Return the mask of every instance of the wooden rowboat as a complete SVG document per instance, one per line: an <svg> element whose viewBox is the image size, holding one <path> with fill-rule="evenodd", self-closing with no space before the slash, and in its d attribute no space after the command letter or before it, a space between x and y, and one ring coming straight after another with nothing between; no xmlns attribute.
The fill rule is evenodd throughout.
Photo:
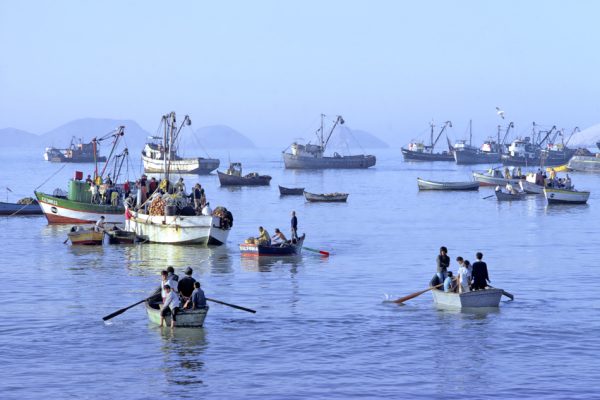
<svg viewBox="0 0 600 400"><path fill-rule="evenodd" d="M192 310L181 310L177 315L177 320L175 324L176 327L181 327L200 328L202 327L209 309L208 305L204 308ZM157 301L146 301L145 306L148 317L151 322L157 325L160 325L161 316L160 315L160 308L161 300ZM169 327L171 323L171 318L170 315L165 318L164 324Z"/></svg>
<svg viewBox="0 0 600 400"><path fill-rule="evenodd" d="M589 198L591 192L587 191L581 191L571 190L552 188L544 188L544 194L549 204L585 204Z"/></svg>
<svg viewBox="0 0 600 400"><path fill-rule="evenodd" d="M242 255L247 256L289 256L300 255L305 237L303 234L295 243L288 243L281 245L277 244L267 245L262 245L251 243L243 243L239 245L240 250Z"/></svg>
<svg viewBox="0 0 600 400"><path fill-rule="evenodd" d="M417 181L419 190L435 190L458 191L464 191L479 190L479 182L475 181L451 182L442 182L425 180L417 177Z"/></svg>
<svg viewBox="0 0 600 400"><path fill-rule="evenodd" d="M103 241L104 233L103 231L96 231L93 229L85 229L79 226L74 226L68 234L68 237L72 244L73 245L102 245Z"/></svg>
<svg viewBox="0 0 600 400"><path fill-rule="evenodd" d="M281 195L303 195L304 191L304 188L289 188L283 187L279 185L280 196Z"/></svg>
<svg viewBox="0 0 600 400"><path fill-rule="evenodd" d="M348 193L337 193L317 194L311 193L304 191L304 195L306 200L310 202L346 202L349 195Z"/></svg>
<svg viewBox="0 0 600 400"><path fill-rule="evenodd" d="M462 293L445 292L442 290L435 289L431 291L433 295L434 303L438 308L467 309L488 308L498 308L504 290L497 288L487 288L489 289L473 291Z"/></svg>
<svg viewBox="0 0 600 400"><path fill-rule="evenodd" d="M510 193L506 193L498 190L494 192L496 196L498 201L510 201L523 200L526 198L526 194L522 192L516 193L517 194Z"/></svg>

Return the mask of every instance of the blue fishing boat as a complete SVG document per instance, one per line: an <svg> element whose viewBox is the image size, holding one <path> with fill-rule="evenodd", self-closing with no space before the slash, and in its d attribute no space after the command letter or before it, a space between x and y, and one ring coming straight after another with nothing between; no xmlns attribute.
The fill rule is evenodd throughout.
<svg viewBox="0 0 600 400"><path fill-rule="evenodd" d="M239 245L242 255L249 256L287 256L300 255L302 250L303 243L305 238L305 233L301 237L296 240L288 241L284 243L267 245L252 243L243 243Z"/></svg>

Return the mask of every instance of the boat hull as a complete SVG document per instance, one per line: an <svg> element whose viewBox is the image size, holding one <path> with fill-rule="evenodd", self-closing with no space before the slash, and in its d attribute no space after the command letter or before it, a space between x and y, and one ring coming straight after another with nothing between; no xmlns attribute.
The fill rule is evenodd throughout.
<svg viewBox="0 0 600 400"><path fill-rule="evenodd" d="M169 164L169 173L186 174L208 174L218 168L220 164L220 160L216 159L194 158L181 158L183 159L171 160ZM164 173L164 160L150 158L144 155L142 155L143 166L146 173Z"/></svg>
<svg viewBox="0 0 600 400"><path fill-rule="evenodd" d="M479 182L467 181L469 182L442 182L430 181L419 178L417 178L418 186L419 190L434 190L457 191L474 191L479 189Z"/></svg>
<svg viewBox="0 0 600 400"><path fill-rule="evenodd" d="M568 168L575 171L584 172L591 172L600 173L600 157L590 156L573 156L568 163Z"/></svg>
<svg viewBox="0 0 600 400"><path fill-rule="evenodd" d="M306 192L304 192L305 199L310 202L346 202L349 194L345 193L321 194L317 194Z"/></svg>
<svg viewBox="0 0 600 400"><path fill-rule="evenodd" d="M69 200L65 198L52 196L39 192L35 192L36 197L43 212L50 224L94 223L102 216L105 216L105 223L123 224L125 220L124 213L124 207L120 206L102 205L93 204Z"/></svg>
<svg viewBox="0 0 600 400"><path fill-rule="evenodd" d="M501 154L499 153L484 152L480 151L462 150L455 150L454 155L455 162L459 165L489 164L493 164L501 162Z"/></svg>
<svg viewBox="0 0 600 400"><path fill-rule="evenodd" d="M22 204L12 203L0 202L0 215L6 215L10 216L15 215L15 216L24 215L42 215L43 213L42 209L38 203L32 204Z"/></svg>
<svg viewBox="0 0 600 400"><path fill-rule="evenodd" d="M518 182L523 192L530 194L543 194L544 191L544 187L528 181L526 180L522 180Z"/></svg>
<svg viewBox="0 0 600 400"><path fill-rule="evenodd" d="M296 244L289 244L284 246L272 245L268 246L255 244L243 243L239 245L240 251L242 255L247 256L291 256L300 255L302 251L302 247L304 240L304 236L300 237Z"/></svg>
<svg viewBox="0 0 600 400"><path fill-rule="evenodd" d="M304 188L284 188L286 187L279 186L280 195L303 195L304 191Z"/></svg>
<svg viewBox="0 0 600 400"><path fill-rule="evenodd" d="M405 161L455 161L454 156L452 153L445 152L441 153L433 153L412 151L401 147L402 154Z"/></svg>
<svg viewBox="0 0 600 400"><path fill-rule="evenodd" d="M82 231L69 232L68 237L72 244L73 245L102 245L103 243L104 232L101 231L99 232L92 230L80 230Z"/></svg>
<svg viewBox="0 0 600 400"><path fill-rule="evenodd" d="M524 200L525 198L525 193L520 193L516 194L506 193L500 191L496 191L495 194L498 201L515 201Z"/></svg>
<svg viewBox="0 0 600 400"><path fill-rule="evenodd" d="M284 164L286 169L363 169L371 167L376 164L376 157L372 155L356 155L333 157L315 157L295 155L288 153L283 153Z"/></svg>
<svg viewBox="0 0 600 400"><path fill-rule="evenodd" d="M576 191L560 189L550 188L544 188L544 194L549 204L585 204L589 198L591 192L585 191Z"/></svg>
<svg viewBox="0 0 600 400"><path fill-rule="evenodd" d="M504 186L509 183L515 185L519 183L520 179L510 179L495 177L490 176L486 174L477 172L473 172L473 176L474 180L480 183L480 186Z"/></svg>
<svg viewBox="0 0 600 400"><path fill-rule="evenodd" d="M175 326L180 327L201 328L203 325L209 309L208 305L206 308L193 310L182 310L177 314ZM158 303L150 303L145 301L146 310L149 320L152 324L160 325L161 318L160 313L160 309L158 308ZM171 316L169 315L165 317L165 323L167 327L171 325Z"/></svg>
<svg viewBox="0 0 600 400"><path fill-rule="evenodd" d="M218 176L219 180L221 186L265 186L270 185L271 177L266 175L250 176L239 176L226 174L219 171L217 171Z"/></svg>
<svg viewBox="0 0 600 400"><path fill-rule="evenodd" d="M463 293L447 293L441 290L435 289L431 291L434 299L434 304L439 308L466 309L491 308L498 308L503 293L503 289L491 288L490 289L480 290Z"/></svg>
<svg viewBox="0 0 600 400"><path fill-rule="evenodd" d="M133 232L145 242L171 244L221 245L226 243L230 230L220 228L221 221L220 217L212 216L153 216L137 213L129 221L129 231Z"/></svg>

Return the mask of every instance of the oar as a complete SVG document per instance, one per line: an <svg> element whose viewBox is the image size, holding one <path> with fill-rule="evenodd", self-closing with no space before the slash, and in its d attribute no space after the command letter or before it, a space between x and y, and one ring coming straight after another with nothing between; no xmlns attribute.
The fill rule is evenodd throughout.
<svg viewBox="0 0 600 400"><path fill-rule="evenodd" d="M502 294L510 299L511 301L514 300L514 295L504 290L502 290ZM488 287L493 288L492 286L488 285Z"/></svg>
<svg viewBox="0 0 600 400"><path fill-rule="evenodd" d="M491 195L490 195L483 198L481 199L487 199L495 196L495 194Z"/></svg>
<svg viewBox="0 0 600 400"><path fill-rule="evenodd" d="M236 305L228 303L218 300L210 298L206 298L206 300L210 301L227 306L244 311L252 313L256 313L256 311L251 309Z"/></svg>
<svg viewBox="0 0 600 400"><path fill-rule="evenodd" d="M319 250L310 248L303 246L303 249L307 249L306 250L321 254L325 256L329 256L331 254L328 252L323 250Z"/></svg>
<svg viewBox="0 0 600 400"><path fill-rule="evenodd" d="M136 306L144 302L153 298L158 294L156 292L151 296L127 307L123 308L108 315L102 318L104 322L115 317Z"/></svg>
<svg viewBox="0 0 600 400"><path fill-rule="evenodd" d="M436 285L424 290L417 292L414 293L392 301L393 302L399 304L403 303L406 301L419 296L424 293L437 288L443 286L443 283Z"/></svg>

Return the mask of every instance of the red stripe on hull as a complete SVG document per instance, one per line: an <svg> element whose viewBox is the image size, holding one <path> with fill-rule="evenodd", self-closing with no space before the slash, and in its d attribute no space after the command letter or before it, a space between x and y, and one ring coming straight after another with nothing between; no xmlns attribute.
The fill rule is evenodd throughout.
<svg viewBox="0 0 600 400"><path fill-rule="evenodd" d="M72 245L102 245L102 241L90 240L86 240L84 241L78 241L72 242Z"/></svg>
<svg viewBox="0 0 600 400"><path fill-rule="evenodd" d="M96 221L78 219L67 217L51 214L45 214L49 224L82 224L95 223Z"/></svg>

